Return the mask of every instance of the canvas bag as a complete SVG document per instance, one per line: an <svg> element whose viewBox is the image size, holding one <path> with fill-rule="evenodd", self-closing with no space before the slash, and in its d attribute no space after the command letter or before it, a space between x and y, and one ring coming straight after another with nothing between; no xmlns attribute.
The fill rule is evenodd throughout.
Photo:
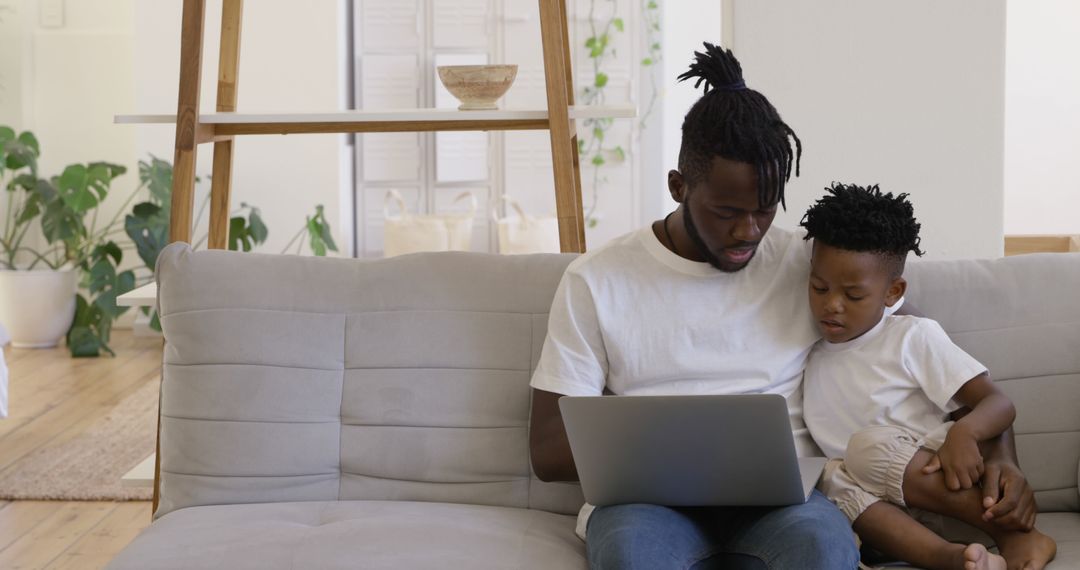
<svg viewBox="0 0 1080 570"><path fill-rule="evenodd" d="M538 218L526 214L517 201L507 196L503 196L500 200L504 201L516 211L517 217L507 217L499 219L497 212L493 208L492 217L497 226L498 249L501 254L560 253L560 243L558 223L557 218L551 216Z"/></svg>
<svg viewBox="0 0 1080 570"><path fill-rule="evenodd" d="M463 192L454 199L455 204L466 198L470 200L471 207L469 213L458 213L423 215L414 215L409 213L402 197L397 190L390 190L386 195L384 202L384 256L389 257L411 253L438 251L466 251L470 249L473 221L477 207L476 197L470 192ZM393 217L390 213L391 200L396 204L400 214Z"/></svg>

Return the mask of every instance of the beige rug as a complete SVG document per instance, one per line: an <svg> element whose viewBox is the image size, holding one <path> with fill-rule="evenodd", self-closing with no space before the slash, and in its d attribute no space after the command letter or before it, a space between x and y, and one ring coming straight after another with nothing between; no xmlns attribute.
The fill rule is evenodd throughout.
<svg viewBox="0 0 1080 570"><path fill-rule="evenodd" d="M73 439L59 444L40 448L17 462L0 477L0 500L151 500L152 487L122 487L120 480L123 475L154 452L159 382L153 381L146 384L120 402L105 416L98 419Z"/></svg>

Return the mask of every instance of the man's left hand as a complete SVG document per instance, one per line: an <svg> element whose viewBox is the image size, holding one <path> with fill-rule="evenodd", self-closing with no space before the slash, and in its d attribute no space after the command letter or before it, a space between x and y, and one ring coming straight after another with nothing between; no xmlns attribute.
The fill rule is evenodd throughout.
<svg viewBox="0 0 1080 570"><path fill-rule="evenodd" d="M984 474L981 481L983 490L983 506L987 509L983 515L983 519L1007 530L1022 531L1031 531L1034 527L1037 510L1033 491L1016 462L1003 458L986 461Z"/></svg>
<svg viewBox="0 0 1080 570"><path fill-rule="evenodd" d="M1029 531L1033 529L1037 512L1037 508L1034 498L1034 493L1021 470L1015 462L1007 458L999 457L994 459L986 458L985 469L981 481L983 492L983 507L987 509L983 514L983 519L1007 530L1020 531ZM942 470L942 462L937 454L923 470L924 474Z"/></svg>

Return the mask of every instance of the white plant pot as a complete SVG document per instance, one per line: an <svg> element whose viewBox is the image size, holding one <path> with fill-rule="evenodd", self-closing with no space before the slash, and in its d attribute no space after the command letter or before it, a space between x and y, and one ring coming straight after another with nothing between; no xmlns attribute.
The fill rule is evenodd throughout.
<svg viewBox="0 0 1080 570"><path fill-rule="evenodd" d="M23 348L43 348L56 346L69 329L75 316L78 272L74 269L56 270L0 270L0 322L7 328L12 340L12 346Z"/></svg>

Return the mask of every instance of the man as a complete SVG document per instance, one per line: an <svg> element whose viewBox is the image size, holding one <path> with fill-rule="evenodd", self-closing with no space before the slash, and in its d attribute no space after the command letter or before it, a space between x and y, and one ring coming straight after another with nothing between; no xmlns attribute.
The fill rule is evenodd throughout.
<svg viewBox="0 0 1080 570"><path fill-rule="evenodd" d="M696 78L706 92L685 116L678 170L669 172L668 189L679 207L662 220L580 257L569 266L555 295L542 355L531 384L534 389L530 439L534 470L541 480L578 480L556 400L562 395L601 395L779 393L787 398L799 454L810 454L814 450L802 421L801 377L808 352L819 337L805 297L810 253L800 234L770 227L778 207L784 204L784 187L801 155L800 140L763 95L745 86L740 65L730 51L707 44L681 80ZM587 538L588 559L593 568L856 568L859 557L847 519L816 490L806 504L780 508L674 508L637 504L582 510L578 531ZM1000 508L998 524L1024 525L1026 511L1033 508L1033 495L1016 466L1010 438L1002 438L992 459L994 478L983 481ZM1010 490L999 502L998 489Z"/></svg>

